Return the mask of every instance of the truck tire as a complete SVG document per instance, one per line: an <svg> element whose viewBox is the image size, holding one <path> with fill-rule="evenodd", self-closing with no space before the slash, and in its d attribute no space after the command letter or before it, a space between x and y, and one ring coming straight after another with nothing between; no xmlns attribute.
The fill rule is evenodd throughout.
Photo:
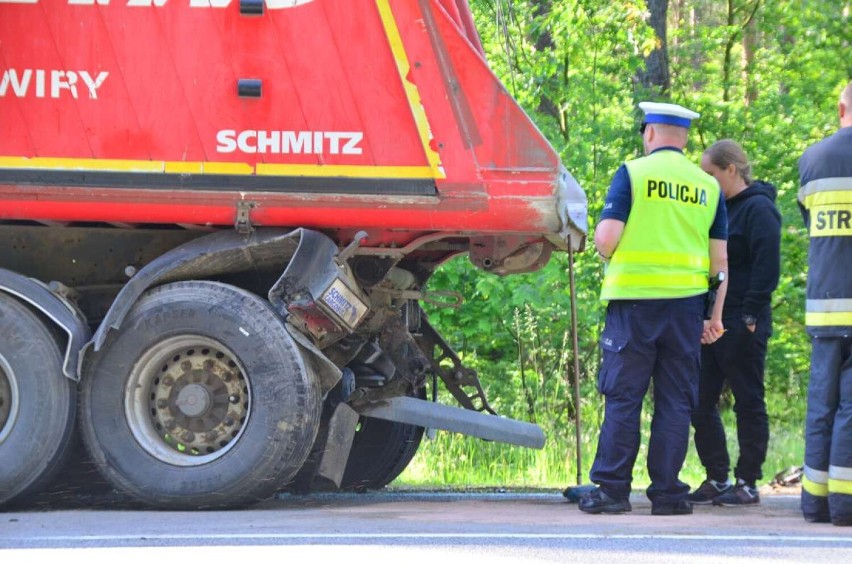
<svg viewBox="0 0 852 564"><path fill-rule="evenodd" d="M76 384L62 374L63 358L53 334L37 315L11 296L0 293L0 505L21 501L34 494L50 482L59 470L64 460L75 422Z"/></svg>
<svg viewBox="0 0 852 564"><path fill-rule="evenodd" d="M402 473L414 457L422 440L424 429L419 426L361 416L341 483L341 489L351 491L364 491L381 489L390 483Z"/></svg>
<svg viewBox="0 0 852 564"><path fill-rule="evenodd" d="M122 493L117 492L109 481L105 479L89 456L84 446L79 432L75 430L69 440L69 451L56 478L35 494L27 499L27 507L34 509L47 509L51 510L62 509L119 507L124 508L132 507L132 499Z"/></svg>
<svg viewBox="0 0 852 564"><path fill-rule="evenodd" d="M243 506L268 498L298 471L308 454L318 429L321 408L319 383L271 306L254 294L226 284L204 281L176 282L151 290L143 296L88 366L81 387L81 413L83 438L91 456L103 475L119 490L148 505L171 509L225 508Z"/></svg>

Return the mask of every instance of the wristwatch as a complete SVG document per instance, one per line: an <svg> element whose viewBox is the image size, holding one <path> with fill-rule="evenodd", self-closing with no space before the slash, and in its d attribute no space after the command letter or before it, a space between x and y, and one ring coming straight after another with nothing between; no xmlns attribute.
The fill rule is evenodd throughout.
<svg viewBox="0 0 852 564"><path fill-rule="evenodd" d="M741 319L745 325L756 325L757 319L754 315L748 314L743 314Z"/></svg>

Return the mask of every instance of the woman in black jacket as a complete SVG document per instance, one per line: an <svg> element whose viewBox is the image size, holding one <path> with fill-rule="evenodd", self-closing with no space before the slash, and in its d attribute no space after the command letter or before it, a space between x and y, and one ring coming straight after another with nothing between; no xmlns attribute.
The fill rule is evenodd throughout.
<svg viewBox="0 0 852 564"><path fill-rule="evenodd" d="M728 237L729 281L723 312L724 336L714 343L702 347L698 403L692 417L696 449L708 477L689 497L691 502L719 505L746 505L760 503L755 483L761 478L768 445L769 429L764 394L764 371L768 339L771 334L771 296L778 283L780 267L780 239L781 217L775 205L777 189L771 184L753 180L747 156L738 143L725 139L717 142L704 152L701 164L702 169L716 178L725 196L728 218ZM730 463L724 429L717 406L725 381L729 384L734 396L740 454L734 471L735 483L729 481Z"/></svg>

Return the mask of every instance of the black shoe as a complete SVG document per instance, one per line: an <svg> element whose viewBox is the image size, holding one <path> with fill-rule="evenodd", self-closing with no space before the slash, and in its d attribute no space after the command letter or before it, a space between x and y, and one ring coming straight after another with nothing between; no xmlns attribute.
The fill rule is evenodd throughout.
<svg viewBox="0 0 852 564"><path fill-rule="evenodd" d="M843 517L835 517L831 519L831 523L835 526L852 526L852 516L845 516Z"/></svg>
<svg viewBox="0 0 852 564"><path fill-rule="evenodd" d="M707 478L698 488L687 496L687 500L694 504L709 504L718 497L730 491L733 486L727 482L721 483Z"/></svg>
<svg viewBox="0 0 852 564"><path fill-rule="evenodd" d="M600 488L584 493L579 502L579 509L584 512L592 514L608 513L613 514L633 511L632 510L628 497L620 498L612 497L603 492Z"/></svg>
<svg viewBox="0 0 852 564"><path fill-rule="evenodd" d="M682 499L673 503L667 503L663 502L653 503L651 513L658 516L673 515L688 515L693 513L692 503L686 499Z"/></svg>
<svg viewBox="0 0 852 564"><path fill-rule="evenodd" d="M755 505L761 503L757 489L747 484L743 480L738 480L736 485L731 489L725 493L715 498L712 502L714 506L730 506Z"/></svg>
<svg viewBox="0 0 852 564"><path fill-rule="evenodd" d="M811 523L827 523L831 522L830 516L826 513L824 514L804 514L804 518L806 522Z"/></svg>

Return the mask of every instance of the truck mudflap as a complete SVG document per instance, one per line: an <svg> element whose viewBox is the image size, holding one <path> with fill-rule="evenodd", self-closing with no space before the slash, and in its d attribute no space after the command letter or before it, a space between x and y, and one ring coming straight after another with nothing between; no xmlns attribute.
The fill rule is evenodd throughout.
<svg viewBox="0 0 852 564"><path fill-rule="evenodd" d="M455 432L488 440L537 449L543 448L545 441L545 434L538 425L502 417L444 405L409 397L395 397L377 403L353 406L360 415L392 421Z"/></svg>
<svg viewBox="0 0 852 564"><path fill-rule="evenodd" d="M221 231L187 242L160 256L135 273L130 280L122 289L95 334L92 343L96 351L101 349L110 330L119 328L132 307L146 290L156 285L179 280L198 279L255 269L269 269L278 268L280 272L296 250L299 230L268 228L241 235L235 231Z"/></svg>
<svg viewBox="0 0 852 564"><path fill-rule="evenodd" d="M321 348L353 332L369 310L369 303L350 274L344 260L338 256L339 250L333 240L321 233L305 229L292 233L298 242L298 246L282 275L269 291L269 299L274 308L291 323L297 324L307 334L311 334Z"/></svg>
<svg viewBox="0 0 852 564"><path fill-rule="evenodd" d="M64 354L62 371L65 377L75 381L79 381L79 351L88 340L90 335L89 329L83 316L76 308L63 298L53 292L41 282L4 269L0 268L0 291L12 295L35 308L67 334L67 342Z"/></svg>

